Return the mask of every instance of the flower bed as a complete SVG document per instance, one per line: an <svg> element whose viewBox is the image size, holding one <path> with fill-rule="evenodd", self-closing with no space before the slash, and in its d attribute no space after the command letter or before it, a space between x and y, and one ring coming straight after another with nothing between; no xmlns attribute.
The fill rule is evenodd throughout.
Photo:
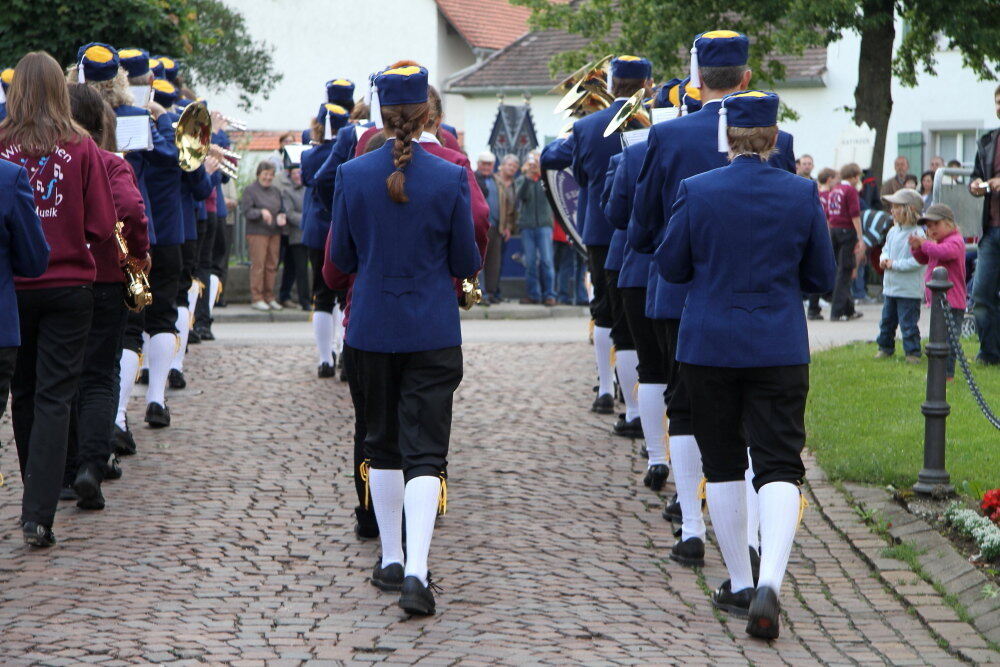
<svg viewBox="0 0 1000 667"><path fill-rule="evenodd" d="M984 561L1000 561L1000 527L993 523L990 518L983 516L974 510L963 507L961 503L956 502L951 504L945 512L945 519L947 523L960 533L972 539L980 551L978 559ZM984 497L984 507L987 502Z"/></svg>

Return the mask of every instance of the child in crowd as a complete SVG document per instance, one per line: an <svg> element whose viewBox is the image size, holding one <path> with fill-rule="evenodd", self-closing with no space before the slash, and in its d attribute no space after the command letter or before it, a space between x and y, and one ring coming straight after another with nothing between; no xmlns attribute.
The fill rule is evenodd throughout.
<svg viewBox="0 0 1000 667"><path fill-rule="evenodd" d="M917 190L905 188L883 198L891 205L894 226L888 231L880 260L880 266L884 272L883 286L884 304L877 343L880 349L875 358L887 358L893 356L895 349L895 332L898 325L901 332L906 362L915 364L919 363L921 354L918 322L924 287L919 263L912 254L909 241L910 236L924 237L924 232L917 226L923 207L923 200Z"/></svg>
<svg viewBox="0 0 1000 667"><path fill-rule="evenodd" d="M965 242L954 221L954 214L948 205L937 203L930 206L920 219L920 224L925 225L927 239L915 234L911 235L908 240L914 259L927 266L925 279L930 280L932 271L938 266L944 266L948 272L948 280L953 283L946 296L955 322L961 322L964 316L967 299L965 253ZM950 381L954 378L955 360L954 354L948 353L947 377ZM929 300L932 293L928 290L927 295Z"/></svg>

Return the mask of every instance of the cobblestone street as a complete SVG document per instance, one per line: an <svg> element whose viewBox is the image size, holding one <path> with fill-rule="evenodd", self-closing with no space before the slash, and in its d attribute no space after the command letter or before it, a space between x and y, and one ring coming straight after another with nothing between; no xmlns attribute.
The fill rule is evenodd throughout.
<svg viewBox="0 0 1000 667"><path fill-rule="evenodd" d="M593 355L584 343L475 343L465 346L465 378L457 398L449 473L449 510L435 533L429 563L441 587L436 617L408 620L396 606L396 595L381 594L367 582L379 545L353 537L354 490L350 464L352 411L346 384L315 378L311 345L247 343L193 345L186 364L190 388L168 395L176 426L159 432L135 427L140 453L124 462L125 478L105 484L107 510L89 514L63 502L54 529L60 543L51 550L28 552L16 527L22 494L8 416L0 427L0 469L8 476L0 497L0 609L0 660L3 664L156 663L180 660L243 664L365 661L452 663L840 664L863 663L948 665L958 661L870 570L834 527L814 508L807 509L782 594L786 614L780 639L770 644L746 637L743 622L714 614L707 595L726 575L716 546L709 544L706 567L698 574L666 558L674 537L660 514L663 501L642 487L639 443L610 436L611 419L590 413ZM141 400L132 401L133 422L141 419Z"/></svg>

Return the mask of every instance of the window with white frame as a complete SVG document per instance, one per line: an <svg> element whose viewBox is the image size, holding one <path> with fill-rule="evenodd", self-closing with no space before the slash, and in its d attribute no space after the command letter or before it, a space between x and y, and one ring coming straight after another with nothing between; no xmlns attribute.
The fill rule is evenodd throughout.
<svg viewBox="0 0 1000 667"><path fill-rule="evenodd" d="M952 160L957 160L962 163L963 167L972 167L976 155L977 141L980 131L972 129L964 129L962 130L944 130L932 132L931 144L932 148L931 156L942 156L946 163Z"/></svg>

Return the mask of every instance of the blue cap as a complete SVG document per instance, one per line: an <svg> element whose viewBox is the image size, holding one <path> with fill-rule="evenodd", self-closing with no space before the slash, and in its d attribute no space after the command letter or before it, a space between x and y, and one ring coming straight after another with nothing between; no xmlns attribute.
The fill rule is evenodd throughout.
<svg viewBox="0 0 1000 667"><path fill-rule="evenodd" d="M139 77L149 73L150 69L150 59L148 54L145 50L131 48L119 50L118 54L121 67L125 69L130 78Z"/></svg>
<svg viewBox="0 0 1000 667"><path fill-rule="evenodd" d="M172 83L176 80L178 73L178 66L175 60L167 56L154 56L155 59L159 60L163 67L165 78Z"/></svg>
<svg viewBox="0 0 1000 667"><path fill-rule="evenodd" d="M379 107L409 104L417 104L426 102L428 98L428 72L426 68L419 66L412 65L385 70L376 75L375 83L378 93Z"/></svg>
<svg viewBox="0 0 1000 667"><path fill-rule="evenodd" d="M350 115L348 111L343 107L339 105L331 103L326 103L320 106L319 111L316 118L320 125L325 128L325 134L320 140L327 141L333 139L336 135L337 131L343 127L348 123Z"/></svg>
<svg viewBox="0 0 1000 667"><path fill-rule="evenodd" d="M194 102L192 100L182 97L178 97L174 103L175 106L179 109L183 109Z"/></svg>
<svg viewBox="0 0 1000 667"><path fill-rule="evenodd" d="M354 100L355 84L347 79L340 78L326 82L327 100L329 103L341 105L346 104L353 105Z"/></svg>
<svg viewBox="0 0 1000 667"><path fill-rule="evenodd" d="M777 125L777 121L779 106L779 98L777 93L751 90L734 93L723 98L719 109L718 146L719 152L728 152L729 148L727 127L753 128L762 127L771 127Z"/></svg>
<svg viewBox="0 0 1000 667"><path fill-rule="evenodd" d="M111 46L107 44L94 42L83 46L78 50L77 61L81 74L80 82L88 81L97 82L113 79L117 75L119 68L119 57L117 51Z"/></svg>
<svg viewBox="0 0 1000 667"><path fill-rule="evenodd" d="M153 98L155 102L168 109L176 103L178 96L178 92L175 86L165 79L155 79L152 84L153 92Z"/></svg>
<svg viewBox="0 0 1000 667"><path fill-rule="evenodd" d="M611 61L611 77L617 79L638 79L645 80L652 77L652 65L649 60L637 56L627 55L621 55Z"/></svg>
<svg viewBox="0 0 1000 667"><path fill-rule="evenodd" d="M701 81L698 71L700 67L723 67L744 65L748 62L749 46L748 38L743 34L729 30L713 30L699 35L695 38L691 51L691 80L694 87L701 88Z"/></svg>
<svg viewBox="0 0 1000 667"><path fill-rule="evenodd" d="M150 58L149 67L155 79L165 79L165 71L163 63L159 59L155 58Z"/></svg>

